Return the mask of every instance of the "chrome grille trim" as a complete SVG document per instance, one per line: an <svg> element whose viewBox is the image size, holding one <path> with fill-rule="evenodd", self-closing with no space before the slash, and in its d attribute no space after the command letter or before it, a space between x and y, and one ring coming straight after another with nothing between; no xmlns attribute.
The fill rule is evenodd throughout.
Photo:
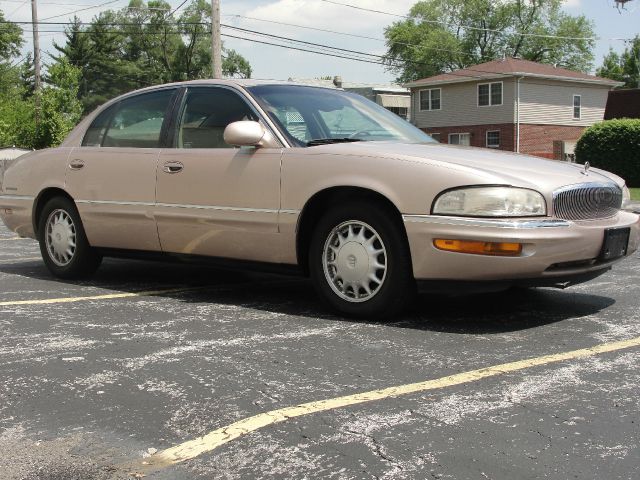
<svg viewBox="0 0 640 480"><path fill-rule="evenodd" d="M553 192L553 208L555 217L566 220L588 220L605 218L609 218L616 215L621 208L622 204L622 190L616 183L582 183L567 186Z"/></svg>

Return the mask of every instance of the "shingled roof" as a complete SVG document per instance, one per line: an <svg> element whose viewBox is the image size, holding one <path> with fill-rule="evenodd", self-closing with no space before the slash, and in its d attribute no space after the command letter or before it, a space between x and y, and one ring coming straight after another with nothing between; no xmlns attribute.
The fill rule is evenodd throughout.
<svg viewBox="0 0 640 480"><path fill-rule="evenodd" d="M492 61L476 65L471 67L418 80L408 83L406 87L413 87L436 84L456 83L517 76L542 78L569 81L600 84L613 87L622 84L616 81L562 68L558 68L551 65L525 60L508 57L506 58Z"/></svg>

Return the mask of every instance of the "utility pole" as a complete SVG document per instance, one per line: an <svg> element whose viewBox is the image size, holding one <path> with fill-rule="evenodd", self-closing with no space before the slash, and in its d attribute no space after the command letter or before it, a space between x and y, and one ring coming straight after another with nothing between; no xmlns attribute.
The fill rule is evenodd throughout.
<svg viewBox="0 0 640 480"><path fill-rule="evenodd" d="M220 0L212 0L212 70L214 79L218 79L222 78L222 60L221 51L222 47L221 43L220 26Z"/></svg>
<svg viewBox="0 0 640 480"><path fill-rule="evenodd" d="M37 5L36 0L31 0L33 34L34 52L34 65L35 87L35 120L37 125L39 121L40 101L41 75L40 77L40 58L39 37L38 26Z"/></svg>
<svg viewBox="0 0 640 480"><path fill-rule="evenodd" d="M637 83L637 88L640 89L640 44L639 44L637 49L636 50L636 69L638 74ZM635 44L636 43L632 41L631 44L631 51L633 55L633 51Z"/></svg>

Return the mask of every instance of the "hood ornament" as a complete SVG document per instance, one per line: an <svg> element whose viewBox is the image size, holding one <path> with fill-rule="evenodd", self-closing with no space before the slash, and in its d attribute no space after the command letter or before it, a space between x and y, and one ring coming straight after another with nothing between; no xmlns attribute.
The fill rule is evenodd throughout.
<svg viewBox="0 0 640 480"><path fill-rule="evenodd" d="M590 168L590 164L587 160L584 164L584 171L582 171L580 172L584 175L588 175L588 172Z"/></svg>

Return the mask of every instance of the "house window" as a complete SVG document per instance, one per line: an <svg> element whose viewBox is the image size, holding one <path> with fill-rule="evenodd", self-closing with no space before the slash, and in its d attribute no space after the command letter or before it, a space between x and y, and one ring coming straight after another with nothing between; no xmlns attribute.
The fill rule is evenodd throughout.
<svg viewBox="0 0 640 480"><path fill-rule="evenodd" d="M388 107L384 107L388 110L394 113L402 118L406 120L408 120L408 108L404 107L395 107L392 106Z"/></svg>
<svg viewBox="0 0 640 480"><path fill-rule="evenodd" d="M470 133L453 133L448 135L448 142L449 144L469 146L470 144Z"/></svg>
<svg viewBox="0 0 640 480"><path fill-rule="evenodd" d="M503 101L502 86L502 82L496 82L492 83L478 84L478 106L491 106L502 105Z"/></svg>
<svg viewBox="0 0 640 480"><path fill-rule="evenodd" d="M433 89L419 90L420 111L435 110L441 110L441 89Z"/></svg>
<svg viewBox="0 0 640 480"><path fill-rule="evenodd" d="M500 131L487 131L486 134L486 147L491 148L499 148L500 146Z"/></svg>
<svg viewBox="0 0 640 480"><path fill-rule="evenodd" d="M429 135L436 141L440 143L441 141L441 134L439 133L430 133Z"/></svg>
<svg viewBox="0 0 640 480"><path fill-rule="evenodd" d="M573 118L576 119L580 119L581 117L581 95L574 95L573 98Z"/></svg>

